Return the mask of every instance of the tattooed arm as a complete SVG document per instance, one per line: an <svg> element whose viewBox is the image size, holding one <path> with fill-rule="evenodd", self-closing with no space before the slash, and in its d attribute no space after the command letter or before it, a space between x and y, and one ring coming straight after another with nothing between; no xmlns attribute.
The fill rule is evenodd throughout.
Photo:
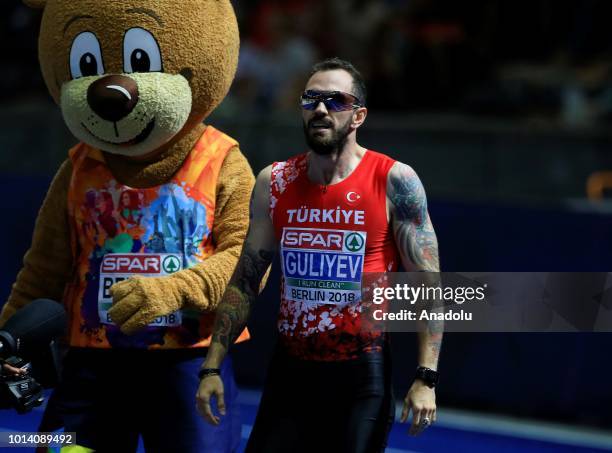
<svg viewBox="0 0 612 453"><path fill-rule="evenodd" d="M426 196L422 183L412 168L404 164L397 162L390 171L388 178L387 193L394 236L406 271L424 271L439 272L438 246L435 232L428 213Z"/></svg>
<svg viewBox="0 0 612 453"><path fill-rule="evenodd" d="M426 272L423 277L427 284L436 285L438 280L439 262L437 238L428 212L426 196L422 183L412 168L397 161L388 175L387 193L390 219L391 220L395 239L404 268L410 272L422 271ZM410 389L405 399L401 422L407 421L409 410L413 410L413 420L410 433L414 435L419 434L421 420L426 417L432 422L436 419L435 392L417 379ZM444 326L443 321L431 320L421 325L418 333L419 347L419 365L436 370L441 346Z"/></svg>
<svg viewBox="0 0 612 453"><path fill-rule="evenodd" d="M399 162L394 165L389 174L387 191L389 200L390 212L394 235L404 268L409 272L423 271L428 273L423 276L426 282L433 285L437 284L437 274L440 270L439 266L438 247L436 235L428 213L426 196L422 183L412 168ZM429 321L419 336L420 342L419 361L421 365L436 370L441 345L443 329L443 321Z"/></svg>
<svg viewBox="0 0 612 453"><path fill-rule="evenodd" d="M267 167L258 175L251 199L249 228L239 260L217 310L212 340L203 368L219 368L230 347L238 337L246 325L253 304L258 296L261 282L272 261L277 248L272 222L269 215L269 198L271 167ZM217 425L220 419L211 412L210 400L213 395L217 398L217 405L221 416L225 414L223 394L223 384L219 376L213 375L202 380L196 398L199 411L210 423Z"/></svg>
<svg viewBox="0 0 612 453"><path fill-rule="evenodd" d="M252 195L250 207L250 222L248 231L239 260L217 310L212 340L204 367L216 368L220 365L231 344L237 339L247 322L251 307L259 293L261 282L272 261L277 248L272 222L269 215L270 166L259 173Z"/></svg>

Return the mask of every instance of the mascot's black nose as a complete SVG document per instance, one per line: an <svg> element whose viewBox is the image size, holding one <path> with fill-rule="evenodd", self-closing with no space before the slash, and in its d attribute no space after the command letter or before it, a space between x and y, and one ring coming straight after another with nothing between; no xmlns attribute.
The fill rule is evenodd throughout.
<svg viewBox="0 0 612 453"><path fill-rule="evenodd" d="M108 75L96 81L89 86L87 94L87 100L93 111L103 119L108 121L117 122L131 113L138 102L138 87L136 81L128 77L120 75Z"/></svg>

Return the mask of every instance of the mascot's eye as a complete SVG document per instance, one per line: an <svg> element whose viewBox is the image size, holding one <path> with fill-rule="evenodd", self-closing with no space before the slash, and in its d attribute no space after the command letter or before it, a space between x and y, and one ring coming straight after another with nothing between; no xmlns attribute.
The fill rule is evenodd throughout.
<svg viewBox="0 0 612 453"><path fill-rule="evenodd" d="M83 76L90 76L97 75L97 60L95 56L90 53L87 53L81 57L79 63L79 67L81 72Z"/></svg>
<svg viewBox="0 0 612 453"><path fill-rule="evenodd" d="M96 36L90 32L84 32L75 37L70 52L70 63L71 75L73 79L83 77L100 75L104 73L103 63L100 45Z"/></svg>
<svg viewBox="0 0 612 453"><path fill-rule="evenodd" d="M132 52L130 59L130 62L133 72L150 72L151 63L150 59L148 55L143 49L137 49Z"/></svg>
<svg viewBox="0 0 612 453"><path fill-rule="evenodd" d="M124 39L124 73L143 72L158 72L162 71L162 60L159 46L153 35L148 31L141 28L132 28L126 32Z"/></svg>

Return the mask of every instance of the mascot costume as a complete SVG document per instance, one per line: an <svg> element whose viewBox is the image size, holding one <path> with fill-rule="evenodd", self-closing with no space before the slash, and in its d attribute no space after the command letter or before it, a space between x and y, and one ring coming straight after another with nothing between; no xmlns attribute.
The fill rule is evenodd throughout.
<svg viewBox="0 0 612 453"><path fill-rule="evenodd" d="M43 77L54 100L60 105L67 127L81 141L71 150L55 176L37 218L32 243L0 318L2 324L18 309L39 297L63 302L68 315L67 352L64 361L62 379L52 399L66 432L76 432L77 445L101 452L132 452L141 436L147 452L234 452L241 436L231 364L227 361L222 368L229 410L220 427L209 427L196 412L197 373L208 344L216 307L235 266L248 225L248 204L254 176L236 141L202 122L227 94L237 67L240 34L230 0L25 0L30 7L44 8L39 41L39 54ZM245 330L239 341L249 337Z"/></svg>

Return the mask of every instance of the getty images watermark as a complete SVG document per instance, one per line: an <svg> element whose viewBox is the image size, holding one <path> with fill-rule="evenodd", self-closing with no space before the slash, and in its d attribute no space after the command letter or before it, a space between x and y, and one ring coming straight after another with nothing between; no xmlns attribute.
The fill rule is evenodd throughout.
<svg viewBox="0 0 612 453"><path fill-rule="evenodd" d="M365 273L362 280L360 309L363 329L403 332L421 330L423 322L444 321L444 330L452 332L612 332L612 273L389 273L381 274Z"/></svg>
<svg viewBox="0 0 612 453"><path fill-rule="evenodd" d="M451 287L431 286L423 283L419 286L412 286L408 283L398 284L391 286L381 286L372 288L372 302L376 305L382 305L391 301L402 302L414 307L419 303L426 307L419 307L418 312L413 308L390 312L382 308L374 309L373 313L374 319L378 321L395 320L408 320L412 321L419 320L443 320L448 321L452 320L473 321L473 313L469 310L435 310L436 303L443 305L451 304L462 305L467 302L484 301L486 296L485 291L487 283L480 287Z"/></svg>

